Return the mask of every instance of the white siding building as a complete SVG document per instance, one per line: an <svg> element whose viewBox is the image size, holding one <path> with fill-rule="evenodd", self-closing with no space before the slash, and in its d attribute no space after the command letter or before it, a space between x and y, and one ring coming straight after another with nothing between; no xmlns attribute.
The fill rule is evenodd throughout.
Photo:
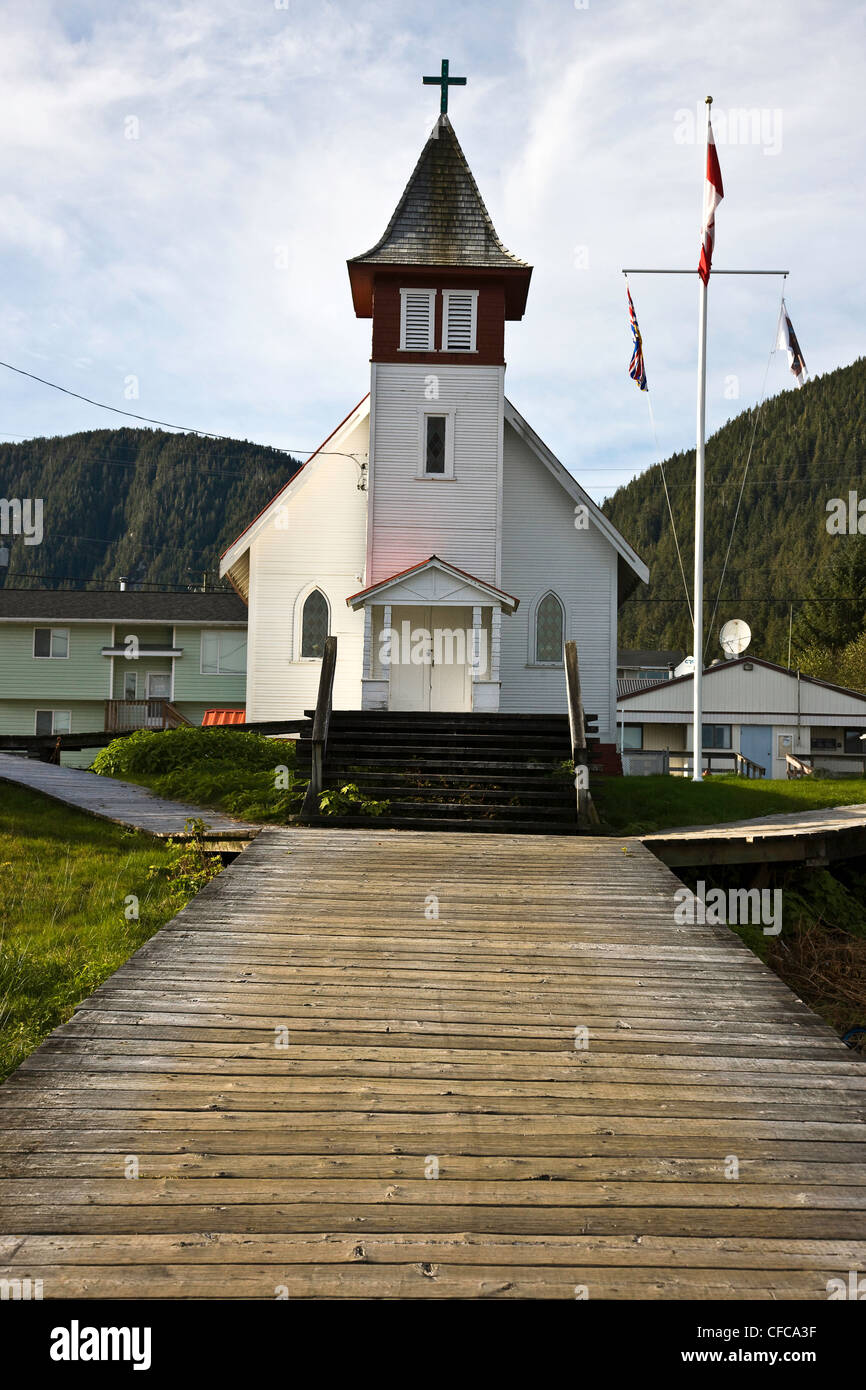
<svg viewBox="0 0 866 1390"><path fill-rule="evenodd" d="M787 754L804 760L819 770L838 773L862 771L866 748L866 695L826 683L757 658L744 656L706 667L703 678L703 766L711 754L739 753L765 770L764 776L784 779L788 774ZM674 754L692 751L693 675L686 675L619 697L619 740L623 749L624 772L659 771L658 761L645 755L665 749Z"/></svg>
<svg viewBox="0 0 866 1390"><path fill-rule="evenodd" d="M248 720L291 718L314 704L325 635L338 637L335 708L539 713L565 711L564 641L577 642L585 709L598 717L601 744L615 743L617 607L648 574L646 566L505 397L505 323L523 316L532 269L501 244L446 115L438 120L383 237L370 251L348 263L355 315L372 318L371 392L226 552L221 568L249 604Z"/></svg>

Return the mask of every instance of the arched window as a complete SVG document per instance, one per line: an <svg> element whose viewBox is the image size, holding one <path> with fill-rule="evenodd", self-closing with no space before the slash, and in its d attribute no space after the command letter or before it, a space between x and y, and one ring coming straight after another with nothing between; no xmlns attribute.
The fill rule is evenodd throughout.
<svg viewBox="0 0 866 1390"><path fill-rule="evenodd" d="M562 604L554 593L549 592L541 598L536 610L535 625L535 661L540 664L561 664L563 659L564 623L564 612Z"/></svg>
<svg viewBox="0 0 866 1390"><path fill-rule="evenodd" d="M313 589L306 598L303 606L301 628L301 658L322 658L329 627L329 608L327 600L321 590Z"/></svg>

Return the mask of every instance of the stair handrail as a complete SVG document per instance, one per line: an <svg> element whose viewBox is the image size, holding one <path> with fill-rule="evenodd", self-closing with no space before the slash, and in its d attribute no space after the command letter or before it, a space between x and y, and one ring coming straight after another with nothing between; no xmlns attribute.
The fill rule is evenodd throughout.
<svg viewBox="0 0 866 1390"><path fill-rule="evenodd" d="M324 763L331 715L337 651L337 636L328 636L325 640L316 705L311 736L311 769L310 780L302 808L302 815L316 814L319 809L319 795L323 789Z"/></svg>
<svg viewBox="0 0 866 1390"><path fill-rule="evenodd" d="M578 825L598 824L598 817L588 787L584 783L588 770L589 757L585 715L581 692L577 646L574 640L565 641L564 658L570 738L572 758L574 762Z"/></svg>
<svg viewBox="0 0 866 1390"><path fill-rule="evenodd" d="M162 706L163 728L191 726L191 721L176 707L172 701L166 700L162 700Z"/></svg>
<svg viewBox="0 0 866 1390"><path fill-rule="evenodd" d="M806 762L800 756L786 752L786 773L788 779L814 775L814 767Z"/></svg>
<svg viewBox="0 0 866 1390"><path fill-rule="evenodd" d="M735 768L738 775L748 778L763 778L766 774L767 770L765 766L758 763L739 752L735 752Z"/></svg>

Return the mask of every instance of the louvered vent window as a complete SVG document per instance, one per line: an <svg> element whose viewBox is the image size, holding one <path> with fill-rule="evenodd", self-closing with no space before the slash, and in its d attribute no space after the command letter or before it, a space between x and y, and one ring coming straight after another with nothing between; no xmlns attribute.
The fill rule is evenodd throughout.
<svg viewBox="0 0 866 1390"><path fill-rule="evenodd" d="M401 293L401 349L408 351L432 351L434 347L434 312L435 290L415 290L403 289Z"/></svg>
<svg viewBox="0 0 866 1390"><path fill-rule="evenodd" d="M444 299L443 351L470 352L476 349L476 322L477 292L445 291Z"/></svg>

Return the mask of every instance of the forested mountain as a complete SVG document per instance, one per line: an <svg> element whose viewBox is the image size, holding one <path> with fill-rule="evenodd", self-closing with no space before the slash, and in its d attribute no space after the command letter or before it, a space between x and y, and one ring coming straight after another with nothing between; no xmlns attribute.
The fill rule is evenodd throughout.
<svg viewBox="0 0 866 1390"><path fill-rule="evenodd" d="M720 602L708 639L707 655L718 655L718 629L728 617L745 617L752 629L754 654L787 661L789 614L793 611L793 656L808 670L866 686L866 636L866 583L866 537L829 533L828 500L862 494L866 529L866 358L734 417L708 441L705 546L705 620L712 611L753 432L754 444ZM298 468L298 461L266 446L126 427L0 445L0 498L43 498L44 541L33 547L13 538L8 572L0 566L0 584L56 587L89 584L112 587L123 574L133 583L201 586L203 573L214 586L219 554ZM690 624L658 465L609 497L603 509L650 566L651 582L621 609L619 645L691 649ZM664 464L690 588L693 558L694 451L674 455Z"/></svg>
<svg viewBox="0 0 866 1390"><path fill-rule="evenodd" d="M789 615L793 604L793 658L820 647L838 653L866 628L866 540L828 532L828 501L857 492L864 500L863 527L866 531L866 358L767 401L760 412L747 409L708 439L706 451L705 623L715 602L752 434L754 443L720 602L706 649L709 659L721 655L717 632L730 617L744 618L753 630L752 652L771 660L787 662ZM651 580L620 611L620 646L692 650L690 622L658 465L615 492L603 509L651 568ZM693 450L666 459L665 468L689 589L692 585L695 455Z"/></svg>
<svg viewBox="0 0 866 1390"><path fill-rule="evenodd" d="M218 556L300 466L298 461L281 452L251 443L228 441L150 429L123 429L85 432L0 445L0 497L7 499L43 499L44 539L40 545L26 545L22 537L0 536L0 544L11 548L9 571L0 567L0 586L79 587L86 581L97 587L114 587L122 574L135 583L201 586L206 571L208 588L215 586Z"/></svg>

